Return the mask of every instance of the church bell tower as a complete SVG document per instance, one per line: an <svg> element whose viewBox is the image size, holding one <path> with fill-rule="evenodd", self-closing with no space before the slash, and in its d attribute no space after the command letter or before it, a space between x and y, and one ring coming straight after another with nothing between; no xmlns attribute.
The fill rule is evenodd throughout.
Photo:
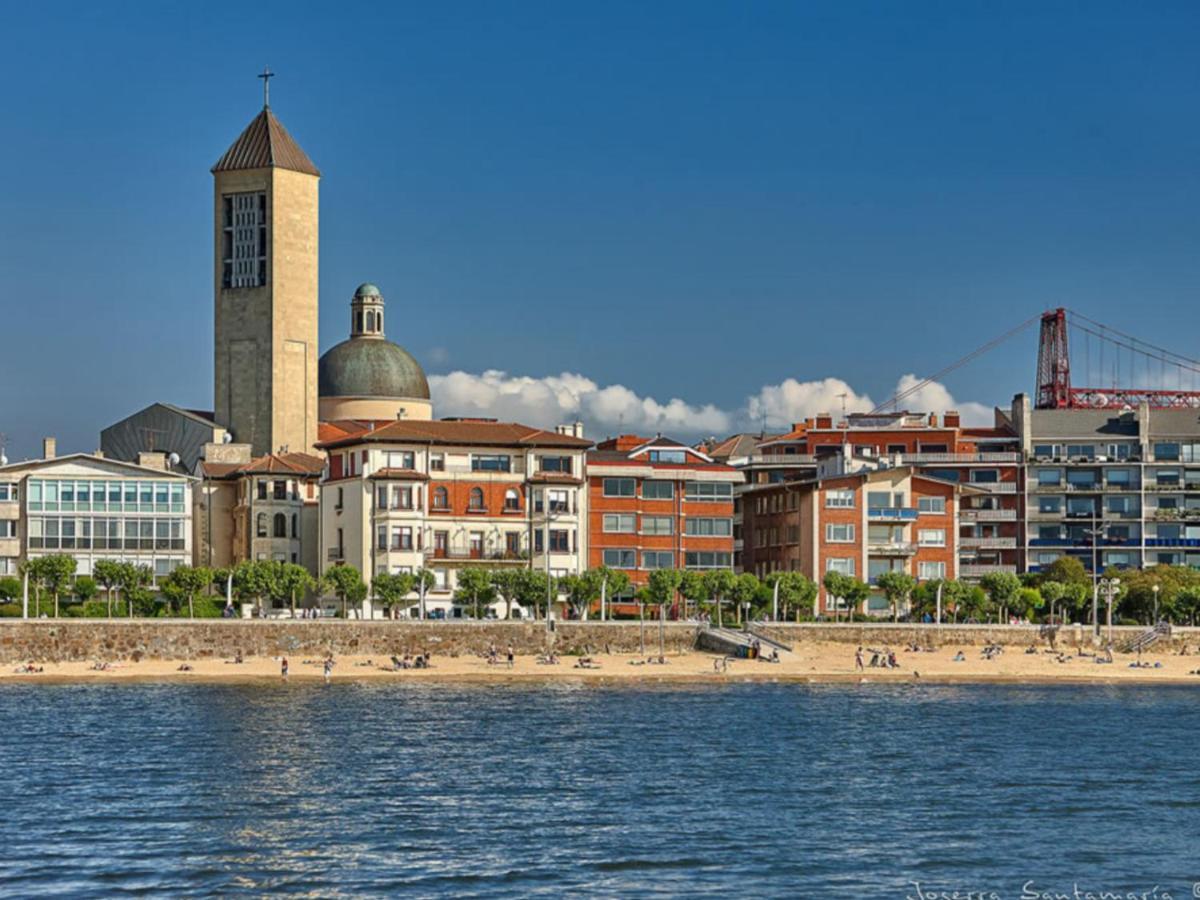
<svg viewBox="0 0 1200 900"><path fill-rule="evenodd" d="M251 444L255 456L284 450L310 453L317 436L318 264L318 189L320 172L271 111L267 89L270 70L264 71L264 106L211 170L214 176L215 374L214 410L217 423L230 430L235 442Z"/></svg>

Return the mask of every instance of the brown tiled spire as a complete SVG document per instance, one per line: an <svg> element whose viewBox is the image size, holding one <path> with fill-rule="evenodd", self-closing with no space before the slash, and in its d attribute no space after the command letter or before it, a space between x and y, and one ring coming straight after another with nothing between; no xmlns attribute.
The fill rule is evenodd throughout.
<svg viewBox="0 0 1200 900"><path fill-rule="evenodd" d="M319 170L268 108L264 108L251 122L213 167L212 172L276 167L319 176Z"/></svg>

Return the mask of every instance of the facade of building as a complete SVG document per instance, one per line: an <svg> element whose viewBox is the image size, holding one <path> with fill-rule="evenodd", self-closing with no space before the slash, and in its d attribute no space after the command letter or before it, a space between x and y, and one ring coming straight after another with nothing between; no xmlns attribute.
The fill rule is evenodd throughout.
<svg viewBox="0 0 1200 900"><path fill-rule="evenodd" d="M196 562L209 567L232 567L245 560L286 562L302 565L315 575L319 573L319 484L325 462L320 456L299 453L273 454L251 459L249 445L210 445L197 468L198 481L194 494Z"/></svg>
<svg viewBox="0 0 1200 900"><path fill-rule="evenodd" d="M644 585L654 569L671 568L698 570L731 569L733 564L733 522L734 488L743 478L737 470L717 462L699 450L670 439L625 435L599 443L587 456L589 568L603 565L626 573L635 587Z"/></svg>
<svg viewBox="0 0 1200 900"><path fill-rule="evenodd" d="M1152 409L1144 404L1136 410L1034 409L1027 395L1018 395L1013 401L1013 417L1026 463L1024 533L1029 571L1036 572L1063 556L1075 557L1097 579L1106 569L1166 564L1200 567L1200 414L1194 409Z"/></svg>
<svg viewBox="0 0 1200 900"><path fill-rule="evenodd" d="M43 458L0 466L0 568L13 575L21 561L52 554L67 554L77 559L77 575L92 575L96 562L104 558L148 567L156 582L179 566L192 563L192 477L167 470L163 454L143 454L142 465L113 460L98 455L76 454L57 458L53 439L45 440Z"/></svg>
<svg viewBox="0 0 1200 900"><path fill-rule="evenodd" d="M318 188L320 172L266 105L211 169L214 178L215 422L231 432L235 441L251 445L254 457L281 452L310 452L317 438L318 260Z"/></svg>
<svg viewBox="0 0 1200 900"><path fill-rule="evenodd" d="M747 474L746 492L762 485L816 478L821 462L846 452L865 461L886 460L892 465L906 465L929 477L970 485L977 489L964 496L960 519L959 572L963 578L976 579L992 571L1017 572L1024 566L1020 534L1022 507L1022 462L1017 436L1006 416L999 412L992 428L962 427L958 413L951 411L941 416L909 413L851 414L839 422L826 413L794 425L790 432L757 442L754 453L729 458L728 462ZM737 551L745 556L749 538L743 530Z"/></svg>
<svg viewBox="0 0 1200 900"><path fill-rule="evenodd" d="M341 562L356 567L368 582L378 573L412 572L423 567L433 571L438 582L427 598L427 608L451 614L458 570L465 565L520 566L547 570L554 576L580 572L586 558L587 493L584 487L585 452L590 445L577 425L550 431L484 419L402 420L387 422L335 422L322 430L330 437L319 445L328 456L328 473L321 485L321 571Z"/></svg>
<svg viewBox="0 0 1200 900"><path fill-rule="evenodd" d="M744 569L762 578L775 571L798 571L820 584L826 572L835 571L874 584L879 575L890 570L906 572L921 581L958 578L961 574L959 560L960 495L983 493L950 481L924 476L914 467L864 464L856 471L813 479L752 486L742 497L745 541ZM815 602L814 614L833 614L838 598L829 597L822 584ZM881 614L888 608L885 599L876 592L867 602L865 611Z"/></svg>

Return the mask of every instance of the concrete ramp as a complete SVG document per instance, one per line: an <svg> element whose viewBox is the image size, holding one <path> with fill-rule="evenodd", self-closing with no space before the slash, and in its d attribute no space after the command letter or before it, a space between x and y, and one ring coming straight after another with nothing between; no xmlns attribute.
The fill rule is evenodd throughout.
<svg viewBox="0 0 1200 900"><path fill-rule="evenodd" d="M744 632L723 628L710 627L700 630L697 637L697 648L733 657L748 658L753 645L753 639Z"/></svg>

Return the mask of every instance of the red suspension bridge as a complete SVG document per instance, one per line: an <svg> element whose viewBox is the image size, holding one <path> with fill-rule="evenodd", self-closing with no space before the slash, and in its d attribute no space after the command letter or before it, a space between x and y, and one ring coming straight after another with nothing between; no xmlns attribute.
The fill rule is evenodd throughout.
<svg viewBox="0 0 1200 900"><path fill-rule="evenodd" d="M1142 340L1067 308L1059 308L1034 316L889 399L871 412L901 409L905 400L919 393L924 388L1040 322L1036 383L1036 407L1043 409L1136 409L1143 403L1155 409L1200 409L1200 361Z"/></svg>

